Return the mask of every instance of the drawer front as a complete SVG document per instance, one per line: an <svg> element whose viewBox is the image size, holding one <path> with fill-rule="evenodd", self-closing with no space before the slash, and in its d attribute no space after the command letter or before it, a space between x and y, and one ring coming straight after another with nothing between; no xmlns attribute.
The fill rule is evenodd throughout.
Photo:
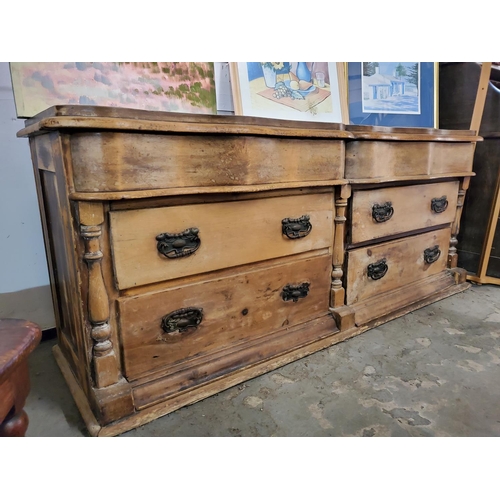
<svg viewBox="0 0 500 500"><path fill-rule="evenodd" d="M459 185L458 181L440 183L355 191L352 200L352 227L351 240L352 244L409 231L453 222L455 216Z"/></svg>
<svg viewBox="0 0 500 500"><path fill-rule="evenodd" d="M447 228L389 242L357 249L348 252L347 276L347 304L350 305L440 272L446 268L449 243L451 232L451 228Z"/></svg>
<svg viewBox="0 0 500 500"><path fill-rule="evenodd" d="M474 151L474 144L470 143L409 142L397 141L367 141L349 141L346 146L346 158L345 175L347 179L389 178L424 175L435 175L449 173L468 173L472 171L472 163Z"/></svg>
<svg viewBox="0 0 500 500"><path fill-rule="evenodd" d="M326 193L229 202L111 212L110 219L115 271L118 287L122 289L259 261L319 249L332 247L333 241L333 194ZM300 219L304 215L310 219L297 222L293 220L283 223L283 219ZM192 228L196 229L186 234L181 233Z"/></svg>
<svg viewBox="0 0 500 500"><path fill-rule="evenodd" d="M132 191L143 189L253 185L258 184L332 180L344 178L344 143L340 140L324 140L304 138L277 138L250 136L212 135L178 135L101 132L97 133L78 133L71 136L72 163L76 190L86 192Z"/></svg>
<svg viewBox="0 0 500 500"><path fill-rule="evenodd" d="M189 363L203 362L203 356L207 360L210 355L239 343L266 335L281 328L293 326L328 313L331 269L331 255L325 254L272 267L259 264L259 270L242 272L225 278L208 280L148 294L118 299L120 327L126 373L127 377L133 379L151 370Z"/></svg>

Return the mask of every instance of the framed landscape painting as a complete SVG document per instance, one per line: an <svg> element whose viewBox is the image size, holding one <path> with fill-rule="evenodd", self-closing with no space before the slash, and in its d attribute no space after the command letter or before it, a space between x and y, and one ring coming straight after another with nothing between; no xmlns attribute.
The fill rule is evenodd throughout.
<svg viewBox="0 0 500 500"><path fill-rule="evenodd" d="M437 79L437 63L429 62L348 62L347 67L349 114L351 124L385 126L394 127L425 127L436 128L438 121L437 112L438 108L437 97L438 88Z"/></svg>
<svg viewBox="0 0 500 500"><path fill-rule="evenodd" d="M348 123L347 95L345 81L345 63L325 62L239 62L230 64L231 83L235 114L249 116L308 121L339 123Z"/></svg>
<svg viewBox="0 0 500 500"><path fill-rule="evenodd" d="M216 114L216 102L214 72L214 63L209 62L11 62L10 67L17 114L19 118L29 118L53 105L74 104L121 107L147 110L210 114Z"/></svg>

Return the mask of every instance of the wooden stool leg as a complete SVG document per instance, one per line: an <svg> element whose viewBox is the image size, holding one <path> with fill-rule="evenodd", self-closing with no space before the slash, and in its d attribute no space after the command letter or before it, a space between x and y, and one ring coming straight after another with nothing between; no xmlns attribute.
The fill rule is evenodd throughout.
<svg viewBox="0 0 500 500"><path fill-rule="evenodd" d="M28 427L29 421L28 416L24 410L21 410L20 412L9 417L0 424L0 437L24 437L26 433Z"/></svg>

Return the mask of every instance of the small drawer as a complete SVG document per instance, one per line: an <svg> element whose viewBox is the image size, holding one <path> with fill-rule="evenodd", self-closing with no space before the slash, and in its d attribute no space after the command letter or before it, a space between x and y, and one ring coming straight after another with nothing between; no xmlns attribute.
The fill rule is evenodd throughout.
<svg viewBox="0 0 500 500"><path fill-rule="evenodd" d="M468 173L472 171L472 164L474 149L474 143L441 142L383 141L362 140L364 141L349 141L346 146L346 160L345 175L347 179L390 179L430 175Z"/></svg>
<svg viewBox="0 0 500 500"><path fill-rule="evenodd" d="M391 187L378 189L354 191L352 201L352 224L351 243L356 244L382 237L452 222L455 218L459 181L400 187Z"/></svg>
<svg viewBox="0 0 500 500"><path fill-rule="evenodd" d="M119 298L119 319L126 375L130 379L135 379L143 374L163 367L167 368L194 362L209 363L208 356L239 343L267 335L279 329L296 325L328 313L331 269L331 255L326 254L271 267L260 264L255 272L248 270L222 278L192 283L165 290L132 297Z"/></svg>
<svg viewBox="0 0 500 500"><path fill-rule="evenodd" d="M333 246L333 194L324 193L227 202L110 212L112 248L116 278L119 289L137 286L304 252L316 249L329 248Z"/></svg>
<svg viewBox="0 0 500 500"><path fill-rule="evenodd" d="M346 298L348 306L424 278L442 271L446 268L449 243L451 232L451 228L446 228L389 242L348 251Z"/></svg>

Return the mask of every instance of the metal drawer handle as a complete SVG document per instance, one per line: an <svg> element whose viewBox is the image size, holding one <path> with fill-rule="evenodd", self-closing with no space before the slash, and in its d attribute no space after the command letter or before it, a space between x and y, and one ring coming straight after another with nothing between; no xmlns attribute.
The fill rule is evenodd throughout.
<svg viewBox="0 0 500 500"><path fill-rule="evenodd" d="M427 264L430 264L436 262L439 258L441 254L441 252L438 245L435 245L434 247L428 248L424 250L424 259Z"/></svg>
<svg viewBox="0 0 500 500"><path fill-rule="evenodd" d="M310 283L305 282L299 285L294 285L288 284L283 288L282 293L282 300L287 301L293 300L291 301L296 302L301 298L303 298L307 296L309 292Z"/></svg>
<svg viewBox="0 0 500 500"><path fill-rule="evenodd" d="M158 251L163 255L169 258L175 258L184 257L193 254L199 247L201 242L199 236L199 228L189 228L182 232L178 233L163 233L156 236Z"/></svg>
<svg viewBox="0 0 500 500"><path fill-rule="evenodd" d="M375 204L372 208L372 218L378 223L384 222L389 220L393 216L394 212L394 208L392 206L392 202L387 202L383 204Z"/></svg>
<svg viewBox="0 0 500 500"><path fill-rule="evenodd" d="M447 196L443 196L439 198L433 198L431 201L431 210L436 213L441 213L445 211L447 209L448 205Z"/></svg>
<svg viewBox="0 0 500 500"><path fill-rule="evenodd" d="M282 234L286 236L291 239L296 239L301 238L307 236L311 232L312 226L310 222L310 216L304 215L299 218L294 219L292 218L286 218L282 220Z"/></svg>
<svg viewBox="0 0 500 500"><path fill-rule="evenodd" d="M203 309L191 307L189 308L184 308L176 310L163 317L161 321L161 328L167 335L163 335L157 340L168 341L175 340L179 335L179 333L185 332L190 328L196 329L203 319Z"/></svg>
<svg viewBox="0 0 500 500"><path fill-rule="evenodd" d="M367 270L368 277L374 280L378 280L385 276L388 270L388 266L386 263L386 259L384 258L372 264L369 264Z"/></svg>

